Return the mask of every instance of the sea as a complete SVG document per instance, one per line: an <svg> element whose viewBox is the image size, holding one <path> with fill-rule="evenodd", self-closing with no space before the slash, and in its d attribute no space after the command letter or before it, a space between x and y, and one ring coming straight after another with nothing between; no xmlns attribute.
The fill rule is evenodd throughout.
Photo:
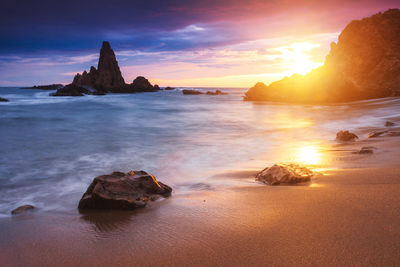
<svg viewBox="0 0 400 267"><path fill-rule="evenodd" d="M398 118L400 111L400 98L388 98L331 105L291 105L280 103L242 101L246 88L178 88L174 90L132 94L109 94L104 96L60 97L48 96L53 92L12 87L1 87L0 96L11 101L0 103L0 216L10 216L10 211L20 205L31 204L44 212L76 212L79 200L94 177L116 171L143 170L154 175L159 180L173 187L173 194L194 194L198 191L213 190L229 186L254 184L252 173L279 162L295 162L322 168L331 165L336 159L327 157L325 151L332 148L337 130L348 130L363 134L363 129L385 125L385 121ZM196 89L204 92L219 89L228 95L182 95L182 89ZM237 177L239 173L242 179L219 179L224 176Z"/></svg>

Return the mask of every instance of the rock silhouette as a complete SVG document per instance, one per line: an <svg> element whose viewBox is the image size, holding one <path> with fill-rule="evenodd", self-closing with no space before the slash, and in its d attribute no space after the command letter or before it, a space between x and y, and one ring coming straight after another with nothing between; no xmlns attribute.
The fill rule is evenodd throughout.
<svg viewBox="0 0 400 267"><path fill-rule="evenodd" d="M114 52L109 43L110 42L104 41L101 48L97 69L93 66L91 66L89 72L83 70L82 74L77 74L74 78L72 84L66 86L58 90L53 96L80 96L85 94L102 95L106 93L129 93L148 92L152 92L160 90L159 85L153 86L146 78L139 76L130 84L126 84L122 75Z"/></svg>
<svg viewBox="0 0 400 267"><path fill-rule="evenodd" d="M298 103L320 103L341 102L384 97L400 95L400 9L390 9L383 13L379 13L367 18L353 21L346 26L339 36L337 44L333 42L329 53L326 57L324 65L303 76L298 74L293 75L272 83L268 86L259 82L245 93L244 100L274 101Z"/></svg>

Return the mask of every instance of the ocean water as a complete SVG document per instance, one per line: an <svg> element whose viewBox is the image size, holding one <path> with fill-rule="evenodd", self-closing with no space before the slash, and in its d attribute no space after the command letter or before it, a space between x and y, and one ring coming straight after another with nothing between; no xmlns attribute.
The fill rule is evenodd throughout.
<svg viewBox="0 0 400 267"><path fill-rule="evenodd" d="M76 211L78 201L94 177L115 171L144 170L156 176L159 180L172 186L175 194L194 193L199 190L210 190L239 183L248 183L252 179L217 179L222 175L247 170L258 170L277 162L292 161L317 166L330 165L325 158L323 151L332 145L337 130L346 129L359 133L364 128L382 126L387 119L398 119L400 110L400 98L389 98L326 106L311 106L245 102L242 97L246 89L222 89L230 94L219 96L197 95L182 95L181 88L171 91L134 94L112 94L104 96L66 97L49 97L50 91L32 90L23 90L16 88L0 88L0 96L11 100L6 103L0 103L0 215L9 216L10 211L19 205L32 204L44 211ZM196 88L205 91L220 88Z"/></svg>

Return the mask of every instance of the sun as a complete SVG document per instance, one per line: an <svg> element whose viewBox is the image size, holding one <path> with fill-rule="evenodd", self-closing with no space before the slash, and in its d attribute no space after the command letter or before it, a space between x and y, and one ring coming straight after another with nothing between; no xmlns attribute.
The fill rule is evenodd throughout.
<svg viewBox="0 0 400 267"><path fill-rule="evenodd" d="M314 69L323 65L323 62L316 62L312 60L313 54L312 54L314 49L319 47L321 45L307 42L300 43L295 43L291 45L278 48L276 49L281 53L281 57L284 62L283 62L287 70L285 73L286 77L296 73L303 75L307 74L309 72Z"/></svg>

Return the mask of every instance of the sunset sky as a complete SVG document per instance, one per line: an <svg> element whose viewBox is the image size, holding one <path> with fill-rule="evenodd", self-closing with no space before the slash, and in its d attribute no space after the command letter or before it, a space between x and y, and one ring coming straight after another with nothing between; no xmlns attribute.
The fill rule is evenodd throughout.
<svg viewBox="0 0 400 267"><path fill-rule="evenodd" d="M353 19L359 19L390 8L400 7L400 0L368 1L347 0L331 1L310 0L306 1L293 0L277 1L208 0L198 1L183 0L169 1L108 1L59 1L3 0L0 10L0 86L12 86L57 83L69 83L76 73L97 65L98 53L103 40L108 40L116 53L125 81L130 83L136 76L141 75L162 86L249 87L259 81L267 83L295 73L304 73L322 64L332 41L336 41L341 30Z"/></svg>

